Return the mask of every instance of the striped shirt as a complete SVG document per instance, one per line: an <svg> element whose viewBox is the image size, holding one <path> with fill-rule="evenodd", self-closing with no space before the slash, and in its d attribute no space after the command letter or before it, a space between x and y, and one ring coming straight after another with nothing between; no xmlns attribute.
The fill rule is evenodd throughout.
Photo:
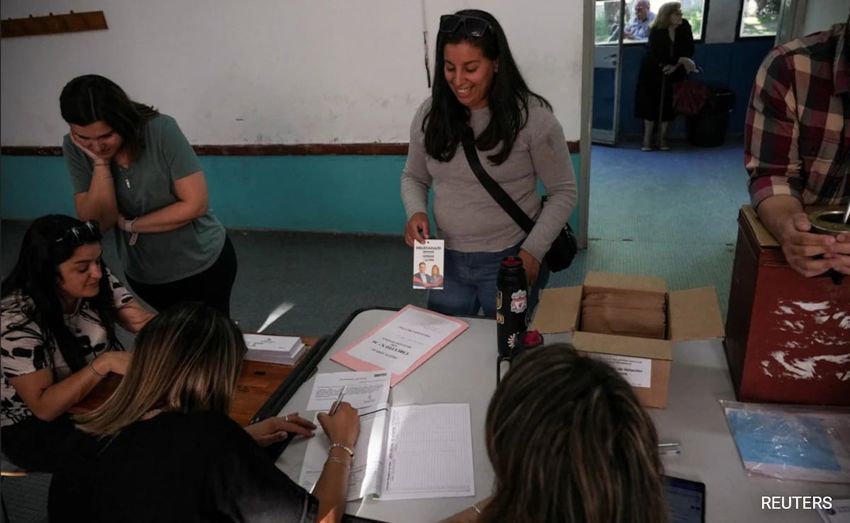
<svg viewBox="0 0 850 523"><path fill-rule="evenodd" d="M844 24L836 24L829 30L813 34L776 47L768 55L758 70L748 109L745 138L745 164L750 177L749 190L753 206L773 195L791 195L805 204L836 205L850 201L850 59Z"/></svg>

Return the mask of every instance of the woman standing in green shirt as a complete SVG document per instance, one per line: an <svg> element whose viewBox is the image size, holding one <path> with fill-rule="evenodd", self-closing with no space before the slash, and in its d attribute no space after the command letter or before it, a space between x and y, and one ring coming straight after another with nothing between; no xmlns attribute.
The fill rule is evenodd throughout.
<svg viewBox="0 0 850 523"><path fill-rule="evenodd" d="M199 160L174 119L147 105L132 101L118 85L101 75L84 75L74 79L65 86L60 97L61 115L70 126L70 133L64 136L63 151L70 172L77 215L83 220L97 220L103 229L115 228L116 242L127 280L138 296L160 311L180 301L202 301L228 314L230 296L237 269L236 254L223 226L209 211L207 186Z"/></svg>

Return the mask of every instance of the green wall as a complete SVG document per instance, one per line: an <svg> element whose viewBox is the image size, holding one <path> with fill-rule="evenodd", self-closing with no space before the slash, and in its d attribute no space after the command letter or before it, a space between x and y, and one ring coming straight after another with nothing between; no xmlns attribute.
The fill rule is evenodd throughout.
<svg viewBox="0 0 850 523"><path fill-rule="evenodd" d="M229 228L343 232L353 233L402 234L405 218L399 194L399 177L405 161L403 156L324 156L209 156L201 157L210 192L210 204L217 217ZM63 157L0 156L0 219L29 220L47 213L74 214L72 192ZM580 173L578 155L573 155L575 173ZM574 213L572 223L576 228L578 213Z"/></svg>

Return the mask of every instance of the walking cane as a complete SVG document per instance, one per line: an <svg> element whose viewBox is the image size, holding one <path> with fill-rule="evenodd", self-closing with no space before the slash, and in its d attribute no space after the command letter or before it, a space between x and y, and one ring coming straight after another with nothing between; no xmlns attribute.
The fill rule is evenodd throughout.
<svg viewBox="0 0 850 523"><path fill-rule="evenodd" d="M662 117L664 105L664 100L667 76L664 72L662 67L661 72L661 93L658 111L658 114L654 129L654 133L657 137L657 142L659 149L661 146L661 129Z"/></svg>

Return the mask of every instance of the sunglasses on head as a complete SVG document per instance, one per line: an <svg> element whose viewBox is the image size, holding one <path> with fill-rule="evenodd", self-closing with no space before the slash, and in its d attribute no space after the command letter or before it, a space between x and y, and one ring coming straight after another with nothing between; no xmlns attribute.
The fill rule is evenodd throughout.
<svg viewBox="0 0 850 523"><path fill-rule="evenodd" d="M442 33L453 34L457 32L462 28L467 35L474 38L479 38L483 36L488 29L492 30L488 21L480 17L468 15L448 14L440 17L439 31Z"/></svg>
<svg viewBox="0 0 850 523"><path fill-rule="evenodd" d="M99 242L102 238L98 222L93 220L89 220L80 225L72 227L66 230L61 237L56 240L57 243L63 242L73 247L77 247L86 243Z"/></svg>

